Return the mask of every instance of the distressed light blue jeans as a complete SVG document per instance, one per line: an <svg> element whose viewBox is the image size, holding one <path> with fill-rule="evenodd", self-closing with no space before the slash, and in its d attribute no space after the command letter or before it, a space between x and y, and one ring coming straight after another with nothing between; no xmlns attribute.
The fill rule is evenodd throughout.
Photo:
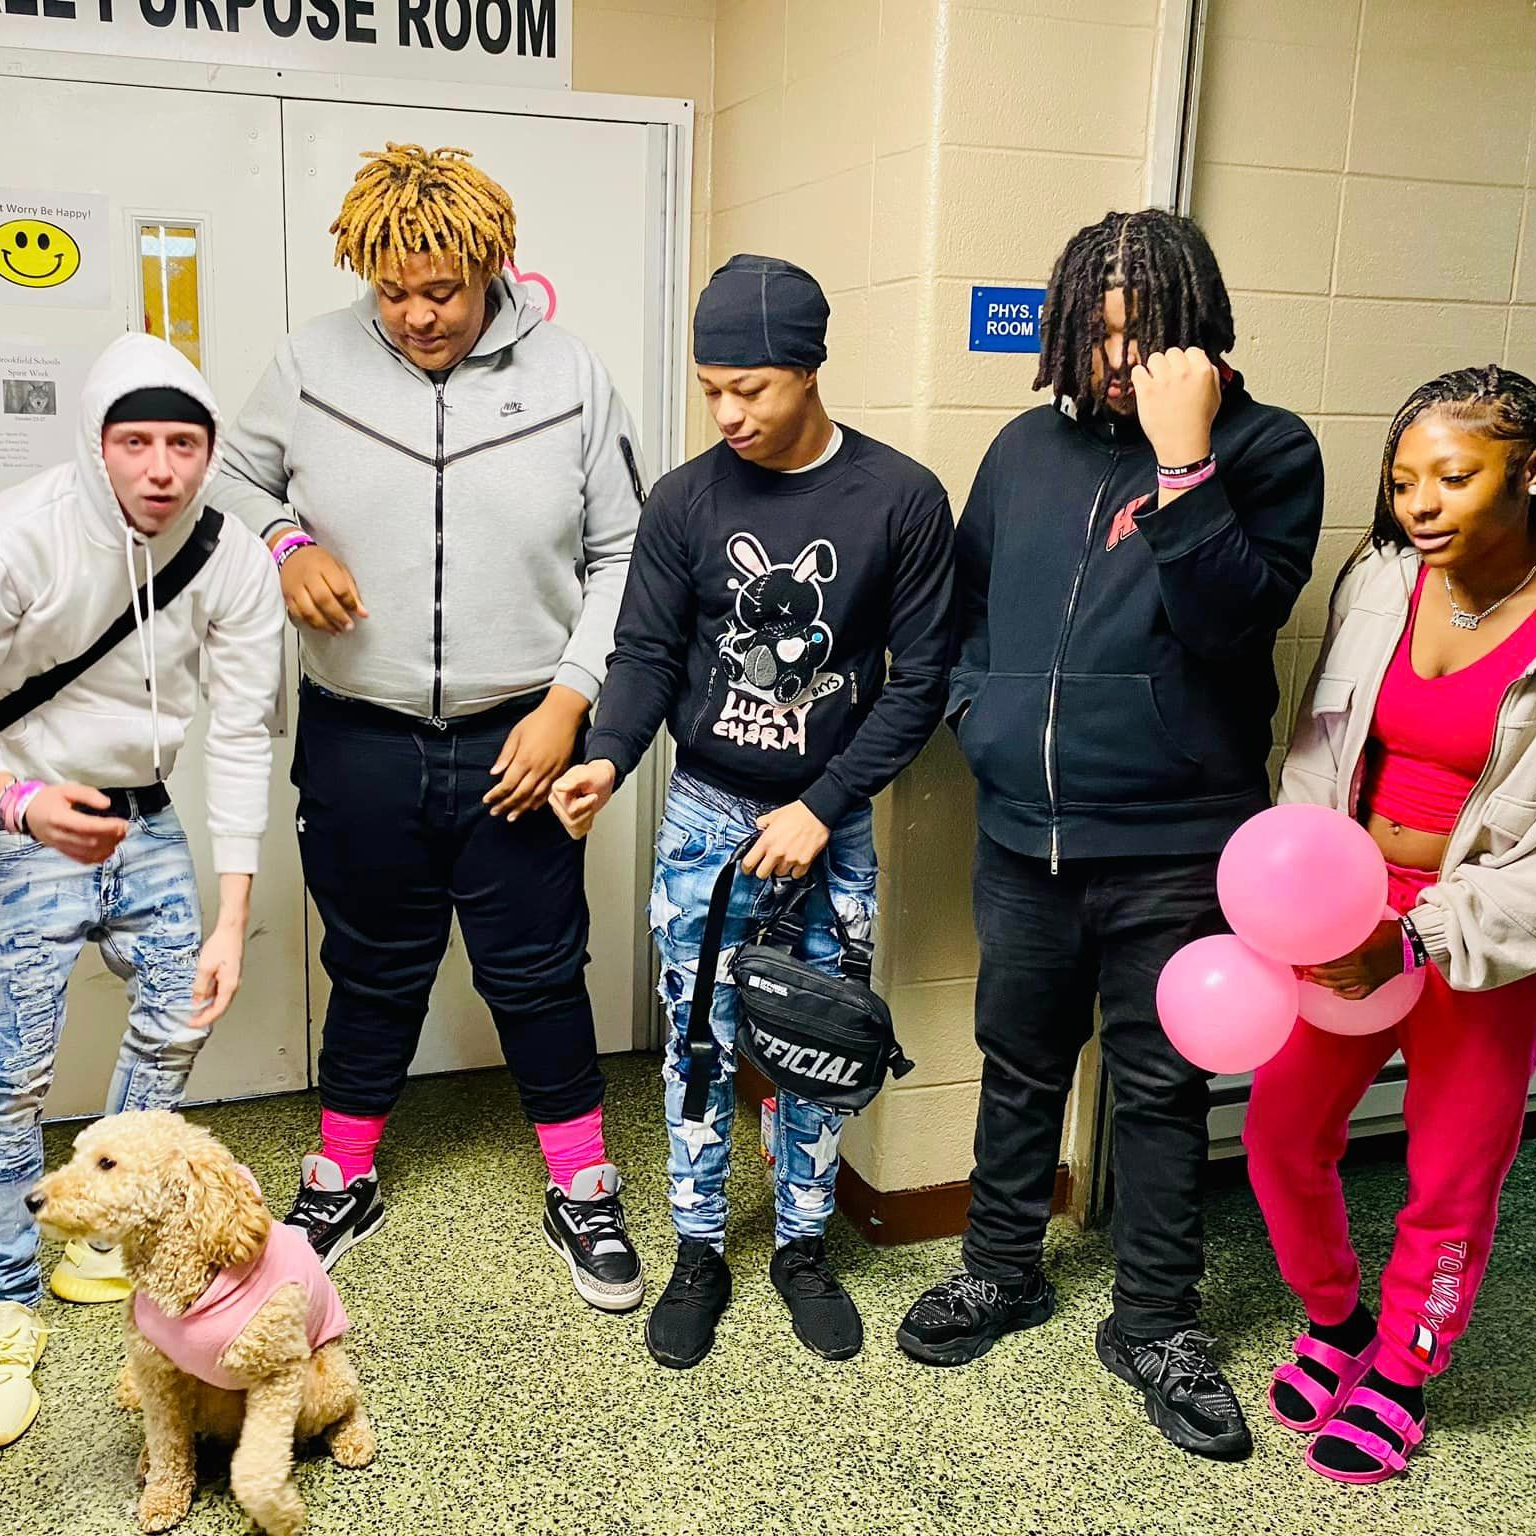
<svg viewBox="0 0 1536 1536"><path fill-rule="evenodd" d="M727 915L710 1017L718 1051L703 1123L683 1122L688 1022L711 891L723 865L771 806L741 799L677 773L670 785L659 840L649 919L661 962L661 992L670 1023L663 1072L669 1139L669 1198L675 1227L681 1240L707 1242L723 1250L728 1205L726 1191L735 1107L735 1043L740 1001L729 973L733 951L746 941L789 883L738 876ZM840 1134L847 1117L780 1090L774 1149L776 1243L821 1235L833 1211ZM852 938L869 937L876 912L876 863L869 807L846 816L833 830L826 855L831 896ZM800 958L829 972L836 971L841 945L825 895L818 889L809 895Z"/></svg>
<svg viewBox="0 0 1536 1536"><path fill-rule="evenodd" d="M0 833L0 1300L33 1304L41 1297L37 1231L23 1205L24 1195L43 1173L41 1117L64 1024L66 984L86 941L96 942L108 967L128 984L129 1016L106 1104L106 1112L178 1106L196 1055L209 1032L192 1026L192 992L201 945L201 925L194 869L184 832L172 808L131 820L128 835L103 865L83 866L27 837Z"/></svg>

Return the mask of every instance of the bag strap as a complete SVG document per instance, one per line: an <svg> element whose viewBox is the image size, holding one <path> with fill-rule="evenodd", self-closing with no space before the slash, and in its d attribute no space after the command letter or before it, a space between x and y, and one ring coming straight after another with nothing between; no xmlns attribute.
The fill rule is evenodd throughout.
<svg viewBox="0 0 1536 1536"><path fill-rule="evenodd" d="M872 940L851 938L844 919L832 897L826 855L824 851L816 860L811 877L800 881L788 900L761 929L757 942L783 948L792 952L805 928L804 903L813 888L819 888L831 915L841 950L839 969L842 975L868 986L872 981L873 945Z"/></svg>
<svg viewBox="0 0 1536 1536"><path fill-rule="evenodd" d="M119 645L135 628L135 615L146 616L149 612L146 586L140 586L132 602L87 650L26 681L10 695L0 699L0 730L6 729L53 698ZM154 607L157 611L167 607L190 583L214 554L224 521L222 513L205 506L189 538L165 568L156 584Z"/></svg>

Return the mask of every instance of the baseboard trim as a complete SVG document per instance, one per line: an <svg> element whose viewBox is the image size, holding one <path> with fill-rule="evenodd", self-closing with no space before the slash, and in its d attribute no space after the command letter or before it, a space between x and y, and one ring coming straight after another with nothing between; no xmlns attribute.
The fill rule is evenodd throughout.
<svg viewBox="0 0 1536 1536"><path fill-rule="evenodd" d="M838 1207L867 1241L878 1246L892 1246L959 1235L966 1230L970 1195L969 1181L959 1181L914 1189L887 1191L874 1189L845 1159L840 1166L836 1195ZM772 1084L752 1067L738 1058L737 1103L749 1102L755 1107L775 1092ZM1063 1164L1057 1169L1052 1204L1053 1214L1066 1210L1070 1186L1069 1169Z"/></svg>

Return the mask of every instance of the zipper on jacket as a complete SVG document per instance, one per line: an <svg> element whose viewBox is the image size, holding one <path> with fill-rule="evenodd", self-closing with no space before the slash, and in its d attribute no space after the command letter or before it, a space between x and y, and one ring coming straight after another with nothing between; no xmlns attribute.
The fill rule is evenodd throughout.
<svg viewBox="0 0 1536 1536"><path fill-rule="evenodd" d="M443 678L442 674L443 628L442 612L444 560L445 386L444 382L435 382L436 408L434 612L434 675L431 725L438 730L446 730L447 723L443 716Z"/></svg>
<svg viewBox="0 0 1536 1536"><path fill-rule="evenodd" d="M1046 780L1050 817L1050 869L1053 876L1060 872L1060 820L1059 789L1056 770L1056 737L1061 677L1070 631L1093 544L1098 515L1120 454L1116 448L1097 488L1088 520L1083 549L1070 593L1050 677L1044 747Z"/></svg>
<svg viewBox="0 0 1536 1536"><path fill-rule="evenodd" d="M707 686L705 698L694 719L689 733L687 745L691 748L694 744L703 719L711 704L716 679L719 669L717 665L712 667Z"/></svg>

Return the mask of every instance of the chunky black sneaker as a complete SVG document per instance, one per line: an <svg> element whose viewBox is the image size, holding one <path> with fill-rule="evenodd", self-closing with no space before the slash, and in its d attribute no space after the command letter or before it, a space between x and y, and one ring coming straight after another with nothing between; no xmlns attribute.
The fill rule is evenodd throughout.
<svg viewBox="0 0 1536 1536"><path fill-rule="evenodd" d="M642 1263L626 1232L623 1209L619 1197L621 1181L617 1168L609 1162L581 1170L574 1178L568 1195L552 1182L547 1189L542 1231L551 1248L565 1260L578 1294L593 1307L610 1312L626 1312L640 1305L645 1290Z"/></svg>
<svg viewBox="0 0 1536 1536"><path fill-rule="evenodd" d="M1172 1443L1195 1454L1218 1460L1242 1460L1250 1455L1254 1446L1234 1391L1208 1352L1215 1340L1191 1327L1166 1338L1143 1340L1126 1337L1111 1317L1101 1322L1096 1335L1097 1354L1110 1372L1142 1392L1149 1418Z"/></svg>
<svg viewBox="0 0 1536 1536"><path fill-rule="evenodd" d="M912 1306L897 1331L897 1343L908 1356L926 1364L942 1366L962 1365L984 1354L1006 1333L1041 1325L1054 1314L1056 1290L1037 1266L1021 1289L1008 1289L963 1269L924 1293Z"/></svg>
<svg viewBox="0 0 1536 1536"><path fill-rule="evenodd" d="M795 1336L812 1352L830 1361L853 1358L862 1348L863 1332L862 1320L850 1296L836 1278L827 1262L823 1238L798 1238L778 1248L770 1264L770 1279L790 1311Z"/></svg>
<svg viewBox="0 0 1536 1536"><path fill-rule="evenodd" d="M283 1224L302 1229L327 1272L345 1252L379 1230L385 1220L384 1206L379 1196L377 1172L371 1172L346 1185L337 1162L322 1155L314 1154L303 1157L298 1194Z"/></svg>
<svg viewBox="0 0 1536 1536"><path fill-rule="evenodd" d="M680 1244L673 1274L646 1322L645 1337L649 1352L660 1365L684 1370L698 1364L709 1352L715 1340L715 1327L731 1300L731 1274L724 1258L708 1243L685 1241Z"/></svg>

